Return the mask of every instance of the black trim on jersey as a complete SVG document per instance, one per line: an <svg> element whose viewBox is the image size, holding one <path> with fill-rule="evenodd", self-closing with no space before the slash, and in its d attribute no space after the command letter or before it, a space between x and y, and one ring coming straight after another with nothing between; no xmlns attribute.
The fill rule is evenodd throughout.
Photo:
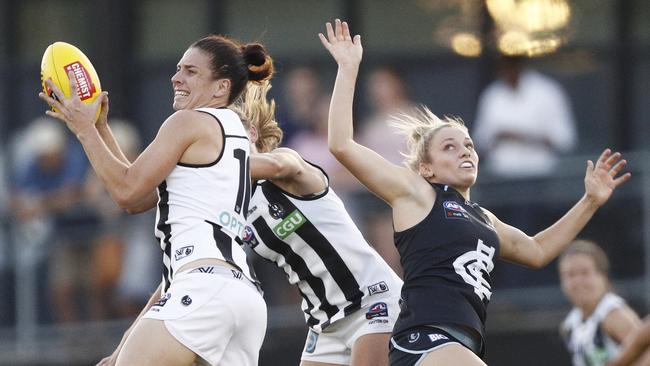
<svg viewBox="0 0 650 366"><path fill-rule="evenodd" d="M321 232L308 220L304 224L297 229L294 233L301 237L317 254L336 283L342 291L346 299L354 305L345 307L346 314L360 308L361 301L364 295L360 288L359 284L343 260L333 246ZM265 184L262 187L262 191L269 202L279 202L285 209L285 216L298 209L288 198L279 191L275 185ZM268 237L263 236L264 240Z"/></svg>
<svg viewBox="0 0 650 366"><path fill-rule="evenodd" d="M216 116L206 111L198 110L196 111L207 114L212 117L217 121L218 125L221 130L222 138L222 148L217 158L213 162L204 164L199 164L183 163L179 161L177 164L179 166L191 168L199 168L210 167L215 165L219 162L223 155L225 148L225 137L226 139L225 131L221 122Z"/></svg>
<svg viewBox="0 0 650 366"><path fill-rule="evenodd" d="M212 226L213 230L213 237L215 241L216 245L218 249L222 255L225 261L234 266L238 269L243 272L241 268L234 262L232 255L232 244L234 239L226 234L221 230L222 226L218 224L211 222L207 220L203 220Z"/></svg>
<svg viewBox="0 0 650 366"><path fill-rule="evenodd" d="M271 228L268 226L263 217L259 217L252 223L259 235L263 238L265 243L268 248L282 255L285 259L287 263L298 276L300 280L305 281L311 288L321 302L320 309L324 311L329 319L339 311L338 307L331 305L328 301L325 292L325 288L323 280L313 275L309 269L303 258L293 251L290 246L275 236ZM312 325L319 324L318 320L314 318L308 313L309 317L308 324ZM313 304L310 304L310 309L314 307Z"/></svg>
<svg viewBox="0 0 650 366"><path fill-rule="evenodd" d="M167 223L169 215L169 207L168 203L169 199L169 193L167 190L167 186L166 181L162 181L158 187L158 190L160 198L158 205L159 215L159 220L156 227L165 235L162 239L164 244L163 257L166 256L169 260L169 267L168 269L163 260L162 271L164 282L163 292L167 291L170 285L171 279L173 275L173 271L171 267L171 248L172 246L170 242L171 234L171 225Z"/></svg>

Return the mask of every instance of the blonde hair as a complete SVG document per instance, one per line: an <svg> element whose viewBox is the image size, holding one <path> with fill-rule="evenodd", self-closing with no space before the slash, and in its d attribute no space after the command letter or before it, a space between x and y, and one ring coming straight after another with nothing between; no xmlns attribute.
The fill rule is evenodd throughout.
<svg viewBox="0 0 650 366"><path fill-rule="evenodd" d="M250 130L253 125L257 129L258 138L255 144L259 152L268 152L276 148L282 140L283 132L275 119L275 101L266 99L271 86L270 82L264 81L260 83L249 83L242 95L231 107L239 116L246 129Z"/></svg>
<svg viewBox="0 0 650 366"><path fill-rule="evenodd" d="M428 162L428 154L429 144L436 132L445 127L455 127L467 131L468 130L463 121L459 117L444 116L442 119L438 117L425 106L422 105L411 113L402 113L398 115L391 116L390 125L396 128L399 132L407 137L406 145L408 151L400 153L405 157L405 164L413 171L418 172L420 163Z"/></svg>

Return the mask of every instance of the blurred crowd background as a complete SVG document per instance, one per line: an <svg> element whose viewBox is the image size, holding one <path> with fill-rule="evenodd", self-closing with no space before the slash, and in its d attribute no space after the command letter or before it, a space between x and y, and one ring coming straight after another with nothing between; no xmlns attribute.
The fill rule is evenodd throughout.
<svg viewBox="0 0 650 366"><path fill-rule="evenodd" d="M316 37L326 22L338 18L349 21L353 33L362 35L364 50L355 114L355 132L358 140L399 164L401 140L386 122L389 116L425 103L435 114L459 116L468 124L481 157L481 175L471 198L531 235L558 219L582 194L585 164L607 146L625 152L633 178L597 214L579 237L596 241L609 256L615 289L643 317L650 309L650 101L650 3L646 0L203 0L0 0L0 255L0 365L90 365L113 351L123 333L160 280L161 254L153 237L153 212L128 217L114 205L94 175L77 141L60 124L44 117L45 105L38 99L40 59L47 45L60 40L75 44L89 56L100 76L103 89L110 92L110 121L123 149L133 156L146 146L171 110L172 90L170 80L180 56L191 42L209 33L224 33L246 42L258 40L267 46L278 67L272 92L287 144L327 170L334 186L368 240L399 274L400 265L392 240L391 218L385 204L370 194L335 161L327 149L327 115L336 66ZM495 290L488 312L488 364L521 365L520 355L527 354L526 365L570 365L557 328L570 307L559 287L556 262L538 272L501 262L494 273ZM299 307L300 296L275 267L255 259L269 308L269 326L259 365L297 365L306 330Z"/></svg>

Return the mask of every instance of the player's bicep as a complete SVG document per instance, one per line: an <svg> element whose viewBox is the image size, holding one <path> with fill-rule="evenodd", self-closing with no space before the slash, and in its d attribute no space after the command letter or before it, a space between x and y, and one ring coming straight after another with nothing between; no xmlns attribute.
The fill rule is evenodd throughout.
<svg viewBox="0 0 650 366"><path fill-rule="evenodd" d="M133 186L133 189L138 192L137 196L143 199L153 191L170 173L179 161L185 150L196 140L195 133L192 128L187 128L187 115L183 116L176 113L168 118L162 125L155 138L132 164L129 168L127 174L127 178Z"/></svg>
<svg viewBox="0 0 650 366"><path fill-rule="evenodd" d="M407 168L393 164L374 151L356 142L353 142L347 146L346 150L336 154L337 159L367 188L382 199L390 204L394 202L399 198L411 194L414 188L413 180L418 175Z"/></svg>
<svg viewBox="0 0 650 366"><path fill-rule="evenodd" d="M615 309L609 312L603 321L603 328L608 335L617 342L621 343L626 336L636 330L641 322L636 313L626 306Z"/></svg>

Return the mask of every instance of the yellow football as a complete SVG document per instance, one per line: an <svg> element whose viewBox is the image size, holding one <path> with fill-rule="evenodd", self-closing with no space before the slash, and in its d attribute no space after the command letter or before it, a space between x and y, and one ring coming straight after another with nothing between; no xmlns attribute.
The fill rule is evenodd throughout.
<svg viewBox="0 0 650 366"><path fill-rule="evenodd" d="M77 85L76 93L83 102L87 104L92 103L101 92L101 87L99 78L96 71L87 56L79 49L73 45L65 42L55 42L47 47L42 58L41 69L41 82L44 93L56 99L52 91L46 86L45 82L48 78L67 96L71 95L70 90L71 88L68 76L68 72L73 72ZM53 110L57 111L54 107Z"/></svg>

